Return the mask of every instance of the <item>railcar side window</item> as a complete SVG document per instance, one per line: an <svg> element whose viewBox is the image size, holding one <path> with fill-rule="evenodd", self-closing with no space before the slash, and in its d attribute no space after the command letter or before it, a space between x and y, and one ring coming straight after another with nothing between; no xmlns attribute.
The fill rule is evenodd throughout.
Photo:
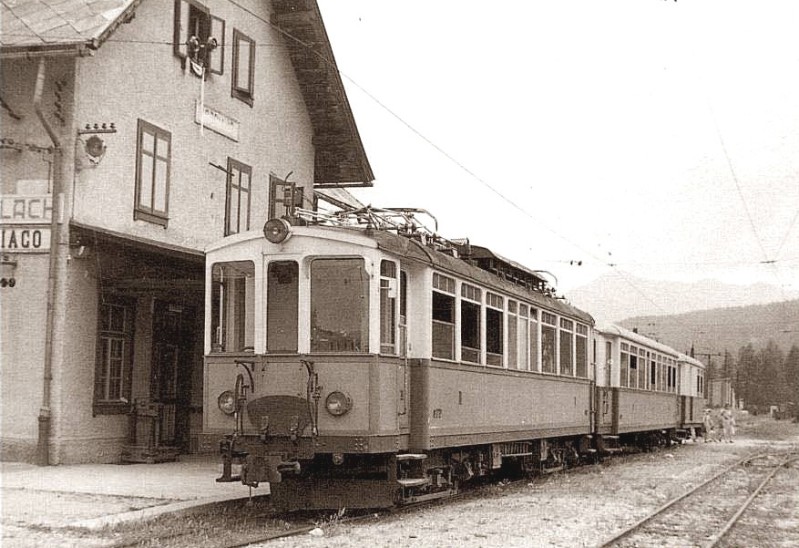
<svg viewBox="0 0 799 548"><path fill-rule="evenodd" d="M487 365L503 366L503 344L504 338L503 297L489 292L486 293L486 349L487 353L486 358Z"/></svg>
<svg viewBox="0 0 799 548"><path fill-rule="evenodd" d="M462 360L474 363L480 363L481 346L480 341L481 324L480 320L481 312L481 300L482 290L476 287L464 283L461 287L461 330Z"/></svg>
<svg viewBox="0 0 799 548"><path fill-rule="evenodd" d="M364 259L315 259L311 264L311 350L319 352L368 352L369 288L369 276L364 267Z"/></svg>
<svg viewBox="0 0 799 548"><path fill-rule="evenodd" d="M538 311L534 308L530 308L529 343L529 354L530 360L529 369L533 371L540 371L539 336Z"/></svg>
<svg viewBox="0 0 799 548"><path fill-rule="evenodd" d="M546 373L556 373L555 357L556 343L556 331L557 319L555 315L542 311L541 315L542 323L541 329L542 345L542 371Z"/></svg>
<svg viewBox="0 0 799 548"><path fill-rule="evenodd" d="M530 330L528 316L529 318L529 307L525 304L519 304L519 320L520 324L519 331L519 357L518 368L522 370L530 370Z"/></svg>
<svg viewBox="0 0 799 548"><path fill-rule="evenodd" d="M254 332L254 263L250 261L236 261L214 264L212 270L212 351L217 352L241 352L253 350Z"/></svg>
<svg viewBox="0 0 799 548"><path fill-rule="evenodd" d="M381 353L396 354L396 306L398 290L397 277L397 268L394 262L383 260L381 264L380 291L380 322L381 344Z"/></svg>
<svg viewBox="0 0 799 548"><path fill-rule="evenodd" d="M645 389L647 380L647 369L648 357L649 353L642 349L639 352L639 359L638 382L637 387L640 389Z"/></svg>
<svg viewBox="0 0 799 548"><path fill-rule="evenodd" d="M629 377L629 368L630 354L623 349L621 352L620 373L620 386L624 387L628 387ZM627 346L623 344L622 347Z"/></svg>
<svg viewBox="0 0 799 548"><path fill-rule="evenodd" d="M588 330L587 326L581 324L577 324L576 329L576 376L579 377L584 378L588 377Z"/></svg>
<svg viewBox="0 0 799 548"><path fill-rule="evenodd" d="M455 280L438 274L434 272L433 276L432 313L432 357L451 360L455 359Z"/></svg>
<svg viewBox="0 0 799 548"><path fill-rule="evenodd" d="M298 352L298 304L299 270L298 263L294 261L276 261L268 264L267 275L267 352Z"/></svg>
<svg viewBox="0 0 799 548"><path fill-rule="evenodd" d="M573 365L574 347L573 329L574 324L571 320L563 319L560 320L560 374L573 377L574 373Z"/></svg>
<svg viewBox="0 0 799 548"><path fill-rule="evenodd" d="M517 317L517 302L512 300L508 300L508 340L507 365L509 369L516 369L518 364L517 358L518 350L518 325L519 321Z"/></svg>

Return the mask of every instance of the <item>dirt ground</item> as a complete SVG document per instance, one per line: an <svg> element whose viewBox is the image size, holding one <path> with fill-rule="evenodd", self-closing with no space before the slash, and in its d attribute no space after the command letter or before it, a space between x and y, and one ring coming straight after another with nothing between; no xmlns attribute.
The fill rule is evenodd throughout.
<svg viewBox="0 0 799 548"><path fill-rule="evenodd" d="M733 462L742 456L771 447L799 450L799 425L762 417L740 417L738 434L734 443L688 443L659 451L611 459L599 465L589 466L527 482L492 486L479 497L449 502L416 512L379 518L370 523L349 524L332 522L320 525L321 535L280 539L258 546L335 547L563 547L597 546L664 503L713 475L722 465ZM747 529L753 533L746 546L799 546L799 473L788 476L793 484L781 487L779 507L788 510L778 517L769 512L759 512L746 522ZM772 536L767 542L758 532L776 529L787 532L788 544Z"/></svg>
<svg viewBox="0 0 799 548"><path fill-rule="evenodd" d="M459 499L351 523L333 518L321 521L313 535L280 539L256 546L341 547L539 547L596 546L663 503L709 477L723 465L770 447L799 450L799 425L763 417L739 417L739 433L733 444L692 442L653 452L609 459L602 463L522 482L494 485ZM76 509L90 515L109 510L107 497L101 501L77 494L63 494L44 500L28 500L22 492L3 493L3 547L34 548L56 546L110 546L126 536L126 532L76 530L64 526L73 522ZM750 535L745 546L799 546L799 473L786 475L790 484L784 485L755 506L745 522ZM189 518L176 517L171 524L144 526L154 536L160 536L159 527L176 527ZM123 509L146 505L147 500L125 500L113 501Z"/></svg>

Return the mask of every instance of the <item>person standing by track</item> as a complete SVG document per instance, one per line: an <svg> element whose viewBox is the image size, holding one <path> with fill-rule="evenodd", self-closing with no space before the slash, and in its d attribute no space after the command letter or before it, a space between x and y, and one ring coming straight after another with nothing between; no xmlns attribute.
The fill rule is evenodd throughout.
<svg viewBox="0 0 799 548"><path fill-rule="evenodd" d="M711 409L707 408L709 409L705 409L703 420L704 430L704 442L707 443L715 441L718 441L716 434L714 417L713 417Z"/></svg>
<svg viewBox="0 0 799 548"><path fill-rule="evenodd" d="M721 413L721 419L723 431L723 441L730 443L733 443L735 421L734 416L729 404L725 404L724 408Z"/></svg>

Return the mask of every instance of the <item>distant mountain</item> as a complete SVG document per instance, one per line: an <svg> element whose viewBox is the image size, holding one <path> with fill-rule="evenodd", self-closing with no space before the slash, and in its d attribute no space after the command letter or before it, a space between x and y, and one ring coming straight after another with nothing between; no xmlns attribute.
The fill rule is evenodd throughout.
<svg viewBox="0 0 799 548"><path fill-rule="evenodd" d="M727 284L714 280L705 280L693 283L686 283L650 280L639 278L610 274L601 277L589 284L569 292L565 295L572 304L590 313L596 318L598 323L617 322L625 318L648 315L673 315L692 311L753 305L795 299L799 299L799 292L783 292L777 287L761 283L746 286Z"/></svg>
<svg viewBox="0 0 799 548"><path fill-rule="evenodd" d="M736 358L740 348L750 343L757 349L764 347L772 339L786 354L793 345L799 345L799 299L768 304L697 311L677 315L663 316L643 316L628 318L617 323L630 329L637 328L640 334L652 337L682 352L688 352L693 345L697 357L706 362L704 354L723 354L726 349ZM712 360L717 363L721 362L721 357L716 357Z"/></svg>

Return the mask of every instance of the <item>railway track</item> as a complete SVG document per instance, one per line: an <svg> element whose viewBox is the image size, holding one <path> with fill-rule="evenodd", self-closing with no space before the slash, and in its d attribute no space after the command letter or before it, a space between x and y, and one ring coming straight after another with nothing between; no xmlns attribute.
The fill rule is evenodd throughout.
<svg viewBox="0 0 799 548"><path fill-rule="evenodd" d="M766 453L746 457L725 468L691 490L668 502L601 545L601 548L637 546L669 546L680 547L695 546L705 548L715 547L725 538L744 514L749 506L782 468L799 460L797 453Z"/></svg>

